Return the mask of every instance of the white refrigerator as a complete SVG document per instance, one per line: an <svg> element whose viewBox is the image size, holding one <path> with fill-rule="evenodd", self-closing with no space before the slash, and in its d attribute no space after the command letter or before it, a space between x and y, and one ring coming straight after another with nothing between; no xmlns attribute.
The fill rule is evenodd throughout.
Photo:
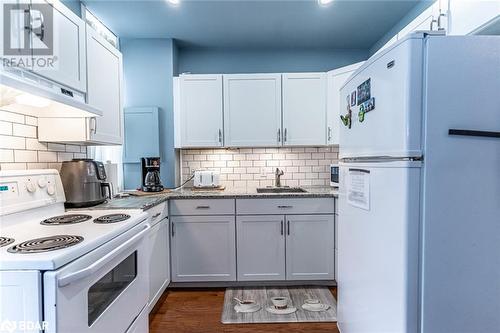
<svg viewBox="0 0 500 333"><path fill-rule="evenodd" d="M338 232L338 322L341 333L362 332L423 332L427 333L470 332L499 332L500 328L500 36L456 36L430 35L420 32L408 36L390 48L372 57L350 77L341 90L340 177Z"/></svg>

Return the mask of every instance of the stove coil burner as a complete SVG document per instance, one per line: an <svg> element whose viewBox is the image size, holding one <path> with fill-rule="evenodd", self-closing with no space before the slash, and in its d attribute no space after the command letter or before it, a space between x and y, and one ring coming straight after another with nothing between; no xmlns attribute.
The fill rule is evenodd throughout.
<svg viewBox="0 0 500 333"><path fill-rule="evenodd" d="M0 247L3 247L8 245L14 242L14 239L6 237L0 237Z"/></svg>
<svg viewBox="0 0 500 333"><path fill-rule="evenodd" d="M107 224L121 222L126 220L130 218L130 215L124 214L107 214L109 215L104 215L94 219L94 223L103 224Z"/></svg>
<svg viewBox="0 0 500 333"><path fill-rule="evenodd" d="M90 215L80 214L65 214L67 215L62 215L49 218L41 222L42 225L63 225L80 223L88 220L92 218Z"/></svg>
<svg viewBox="0 0 500 333"><path fill-rule="evenodd" d="M73 246L83 241L85 239L81 236L67 235L57 235L53 236L45 237L26 241L11 247L6 251L13 253L25 254L29 253L38 253L52 251L61 249Z"/></svg>

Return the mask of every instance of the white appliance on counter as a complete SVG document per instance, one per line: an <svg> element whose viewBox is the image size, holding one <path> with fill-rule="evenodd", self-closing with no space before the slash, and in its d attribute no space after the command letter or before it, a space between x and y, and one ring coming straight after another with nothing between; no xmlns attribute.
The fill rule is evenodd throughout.
<svg viewBox="0 0 500 333"><path fill-rule="evenodd" d="M338 244L338 322L342 333L358 332L494 332L500 328L500 106L498 99L500 88L500 38L493 36L444 36L415 33L368 60L347 82L341 90L343 121L340 133L340 176Z"/></svg>
<svg viewBox="0 0 500 333"><path fill-rule="evenodd" d="M214 188L219 187L220 183L219 181L220 179L220 175L218 172L209 170L198 170L194 172L193 186L197 188Z"/></svg>
<svg viewBox="0 0 500 333"><path fill-rule="evenodd" d="M150 230L147 214L139 210L82 210L65 212L64 207L65 196L57 170L30 170L26 171L0 171L0 287L2 295L0 302L0 323L11 332L43 331L47 333L86 332L146 333L148 329L148 297L149 291L148 276L149 264L148 257L149 249L145 240Z"/></svg>

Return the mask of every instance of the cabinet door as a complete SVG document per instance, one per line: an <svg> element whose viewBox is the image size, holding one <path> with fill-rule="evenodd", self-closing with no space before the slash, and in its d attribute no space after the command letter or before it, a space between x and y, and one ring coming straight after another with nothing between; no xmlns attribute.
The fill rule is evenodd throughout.
<svg viewBox="0 0 500 333"><path fill-rule="evenodd" d="M24 56L29 59L32 55L31 42L31 38L26 38L25 22L29 22L29 10L30 0L11 0L0 2L0 18L2 18L2 24L0 24L0 34L1 38L0 49L0 59L5 58L6 62L11 57L19 57ZM18 65L21 68L30 70L32 65L27 62L22 62L18 61L10 63L9 66L4 66L4 59L0 63L0 70L8 70L10 66L14 66ZM6 31L3 29L9 29Z"/></svg>
<svg viewBox="0 0 500 333"><path fill-rule="evenodd" d="M236 281L236 275L235 221L234 216L177 216L171 218L171 241L172 281L177 282L220 281Z"/></svg>
<svg viewBox="0 0 500 333"><path fill-rule="evenodd" d="M169 228L168 219L163 219L151 228L149 236L150 255L149 268L149 311L151 311L165 289L169 281L169 257Z"/></svg>
<svg viewBox="0 0 500 333"><path fill-rule="evenodd" d="M135 107L131 108L126 108L124 111L125 136L123 150L123 163L140 163L140 158L146 156L159 156L160 152L159 145L159 130L158 107Z"/></svg>
<svg viewBox="0 0 500 333"><path fill-rule="evenodd" d="M295 73L293 74L283 74L283 141L284 145L326 145L326 73Z"/></svg>
<svg viewBox="0 0 500 333"><path fill-rule="evenodd" d="M53 68L39 67L34 67L33 71L38 74L64 85L82 92L86 92L86 71L85 32L85 22L59 1L42 2L49 4L53 7L53 32L47 31L40 33L38 37L32 34L32 44L34 48L43 48L44 38L48 38L53 37L53 55L57 57ZM48 22L41 22L48 26ZM42 20L47 19L42 16Z"/></svg>
<svg viewBox="0 0 500 333"><path fill-rule="evenodd" d="M287 215L286 260L287 280L334 280L334 215Z"/></svg>
<svg viewBox="0 0 500 333"><path fill-rule="evenodd" d="M232 147L260 147L281 146L281 74L242 74L240 75L224 75L224 128L225 146Z"/></svg>
<svg viewBox="0 0 500 333"><path fill-rule="evenodd" d="M87 47L88 81L87 102L103 112L102 116L97 118L93 118L90 125L90 140L101 143L110 144L122 144L123 140L122 77L122 57L121 53L102 37L92 28L88 26L87 33Z"/></svg>
<svg viewBox="0 0 500 333"><path fill-rule="evenodd" d="M364 62L360 62L327 72L327 144L332 145L339 145L339 137L340 115L346 112L340 109L340 98L346 98L346 96L340 96L340 89L355 70L361 66Z"/></svg>
<svg viewBox="0 0 500 333"><path fill-rule="evenodd" d="M239 281L276 280L285 280L285 255L284 216L270 215L264 215L262 216L238 216L236 221L237 243L237 268Z"/></svg>
<svg viewBox="0 0 500 333"><path fill-rule="evenodd" d="M180 114L181 126L181 147L219 147L223 145L223 119L222 75L183 75L180 77L181 83L180 91L181 95L181 110Z"/></svg>

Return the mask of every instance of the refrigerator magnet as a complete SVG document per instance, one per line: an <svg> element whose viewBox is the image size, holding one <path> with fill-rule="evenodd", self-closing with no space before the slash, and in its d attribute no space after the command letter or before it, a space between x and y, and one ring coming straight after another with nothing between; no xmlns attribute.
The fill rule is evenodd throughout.
<svg viewBox="0 0 500 333"><path fill-rule="evenodd" d="M371 79L369 78L358 86L357 89L357 105L361 105L362 104L371 98Z"/></svg>
<svg viewBox="0 0 500 333"><path fill-rule="evenodd" d="M356 91L353 91L350 96L350 105L351 107L356 105L356 95L357 97Z"/></svg>
<svg viewBox="0 0 500 333"><path fill-rule="evenodd" d="M364 110L365 112L369 112L375 109L375 99L376 98L372 97L364 103L363 102Z"/></svg>

